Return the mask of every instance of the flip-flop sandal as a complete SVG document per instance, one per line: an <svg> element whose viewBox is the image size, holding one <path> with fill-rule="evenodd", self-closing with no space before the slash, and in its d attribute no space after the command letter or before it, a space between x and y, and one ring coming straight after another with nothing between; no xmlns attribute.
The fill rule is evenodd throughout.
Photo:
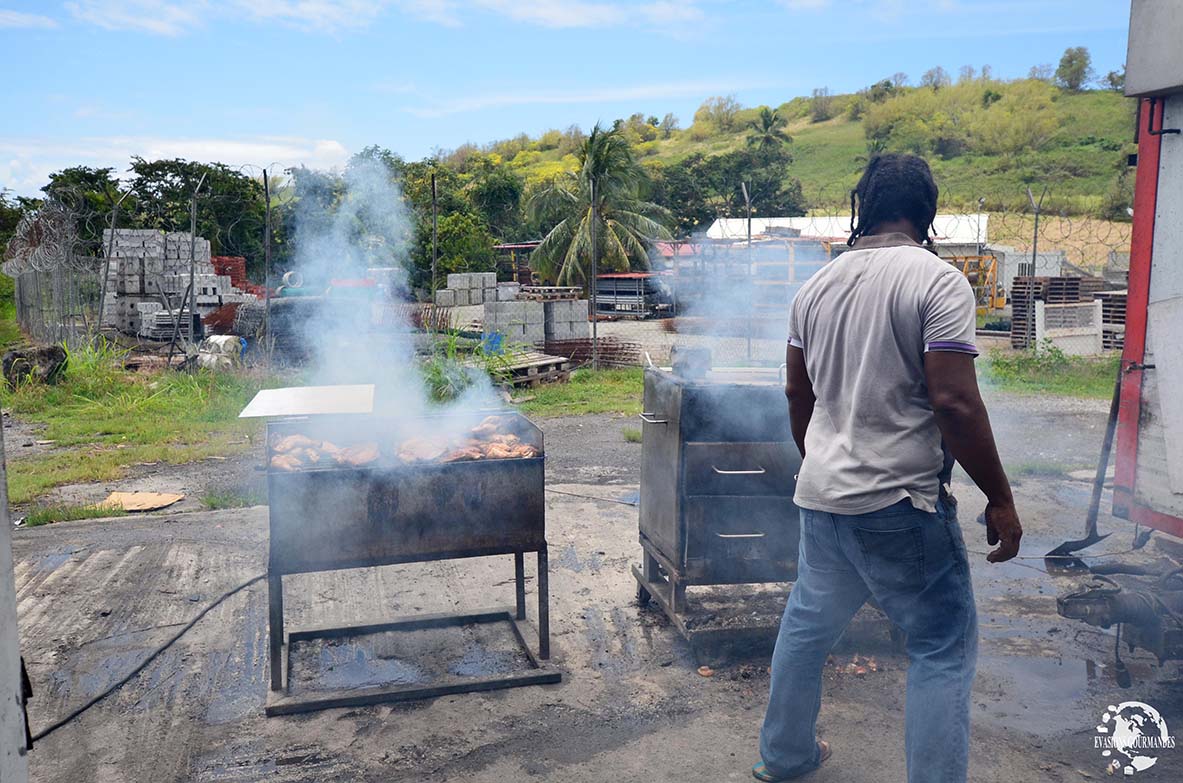
<svg viewBox="0 0 1183 783"><path fill-rule="evenodd" d="M753 777L766 783L781 783L800 776L795 775L790 777L778 777L769 772L766 766L762 761L753 766L752 771ZM832 750L828 742L819 740L817 744L820 752L819 762L819 766L831 757Z"/></svg>

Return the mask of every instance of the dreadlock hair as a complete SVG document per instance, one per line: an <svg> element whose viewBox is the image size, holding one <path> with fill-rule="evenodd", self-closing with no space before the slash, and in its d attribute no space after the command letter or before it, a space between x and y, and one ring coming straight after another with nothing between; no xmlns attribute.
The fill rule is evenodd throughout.
<svg viewBox="0 0 1183 783"><path fill-rule="evenodd" d="M888 153L875 155L869 161L855 189L851 191L851 233L847 243L852 247L858 238L865 235L878 224L905 218L925 233L925 242L931 250L933 242L930 229L936 216L938 189L926 160L913 155Z"/></svg>

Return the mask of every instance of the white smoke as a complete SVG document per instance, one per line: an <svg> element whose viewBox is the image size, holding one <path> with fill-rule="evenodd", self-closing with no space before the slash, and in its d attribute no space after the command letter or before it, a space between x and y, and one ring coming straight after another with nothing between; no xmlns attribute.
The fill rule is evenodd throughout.
<svg viewBox="0 0 1183 783"><path fill-rule="evenodd" d="M393 181L387 168L377 161L364 161L350 166L343 175L343 190L332 205L315 198L304 200L296 208L294 269L303 277L303 287L325 294L317 301L310 301L301 331L309 357L309 383L317 385L374 383L376 414L389 420L399 436L446 432L463 433L481 418L480 410L499 406L499 398L488 376L477 368L468 374L471 384L459 398L447 404L433 403L421 370L419 356L432 350L433 341L447 339L417 330L411 322L409 247L413 240L415 223L397 183ZM357 281L369 280L380 285L358 287Z"/></svg>

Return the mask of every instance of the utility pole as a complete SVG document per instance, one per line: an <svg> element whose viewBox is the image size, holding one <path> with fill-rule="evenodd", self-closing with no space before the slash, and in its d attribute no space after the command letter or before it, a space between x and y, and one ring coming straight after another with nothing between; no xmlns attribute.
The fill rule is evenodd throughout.
<svg viewBox="0 0 1183 783"><path fill-rule="evenodd" d="M263 336L265 348L266 367L270 372L272 360L272 342L270 328L271 291L271 213L271 201L268 171L264 167L263 174L263 179L265 198L264 258L265 270L264 278L265 300L265 305L263 327Z"/></svg>
<svg viewBox="0 0 1183 783"><path fill-rule="evenodd" d="M747 240L747 283L749 298L746 316L746 335L747 359L750 364L752 358L752 328L751 313L754 295L754 285L752 265L752 212L750 196L746 182L740 182L741 188L745 203L746 212Z"/></svg>
<svg viewBox="0 0 1183 783"><path fill-rule="evenodd" d="M96 325L95 326L95 335L96 341L101 334L103 323L106 295L108 291L108 282L117 222L117 215L119 207L131 191L126 191L113 205L111 215L110 228L105 257ZM108 198L112 199L112 194L108 191Z"/></svg>
<svg viewBox="0 0 1183 783"><path fill-rule="evenodd" d="M597 288L598 278L598 234L599 214L596 179L593 175L590 180L591 216L591 261L592 267L591 271L590 302L592 333L592 370L599 370L598 329Z"/></svg>
<svg viewBox="0 0 1183 783"><path fill-rule="evenodd" d="M190 327L190 343L195 343L200 324L200 320L197 314L195 280L195 254L196 232L197 197L207 173L203 172L191 197L190 222L190 270L189 293Z"/></svg>
<svg viewBox="0 0 1183 783"><path fill-rule="evenodd" d="M432 254L431 277L431 288L432 302L434 305L437 289L438 224L437 189L436 173L433 170L431 177L432 217Z"/></svg>

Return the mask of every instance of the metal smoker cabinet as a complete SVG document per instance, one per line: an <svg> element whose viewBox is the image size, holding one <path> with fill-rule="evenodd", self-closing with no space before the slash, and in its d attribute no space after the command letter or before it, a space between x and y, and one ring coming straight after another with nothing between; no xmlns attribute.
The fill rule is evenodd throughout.
<svg viewBox="0 0 1183 783"><path fill-rule="evenodd" d="M799 513L792 499L801 459L791 437L782 380L777 370L734 368L712 370L692 379L664 369L650 368L645 371L639 537L643 552L637 597L643 602L655 597L676 624L684 605L687 586L778 582L795 580L799 539Z"/></svg>

